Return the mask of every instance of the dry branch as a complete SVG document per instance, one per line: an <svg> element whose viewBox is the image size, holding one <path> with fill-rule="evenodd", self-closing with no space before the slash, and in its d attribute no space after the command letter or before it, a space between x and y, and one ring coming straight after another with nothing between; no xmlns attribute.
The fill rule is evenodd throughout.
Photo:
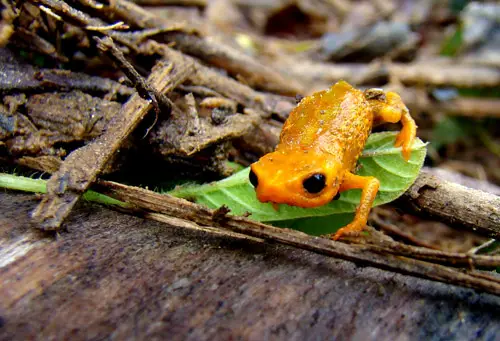
<svg viewBox="0 0 500 341"><path fill-rule="evenodd" d="M118 48L110 37L105 37L102 39L95 37L97 43L97 47L112 60L122 71L135 86L137 93L144 99L151 100L156 113L160 115L160 105L162 110L170 112L172 108L171 102L167 99L165 95L157 91L149 86L142 77L125 57L122 51L118 49Z"/></svg>
<svg viewBox="0 0 500 341"><path fill-rule="evenodd" d="M428 261L429 262L444 264L449 266L464 267L485 267L494 268L500 266L500 256L495 256L477 255L465 253L448 252L437 250L428 249L423 247L416 247L397 242L384 240L385 241L377 241L378 244L356 245L359 248L382 254L389 254L401 256Z"/></svg>
<svg viewBox="0 0 500 341"><path fill-rule="evenodd" d="M469 188L453 183L442 180L432 175L422 172L412 186L395 203L418 214L425 214L426 217L432 217L442 221L452 226L459 226L495 239L500 239L500 197L489 193Z"/></svg>
<svg viewBox="0 0 500 341"><path fill-rule="evenodd" d="M287 229L278 228L241 217L226 216L222 218L217 215L218 220L213 218L218 210L212 210L191 202L143 189L106 181L98 181L98 190L119 199L151 212L157 212L206 226L217 226L234 232L288 245L362 264L396 272L476 289L488 292L500 296L500 283L487 280L440 265L385 254L381 255L359 246L349 245L331 240L307 235L301 232Z"/></svg>
<svg viewBox="0 0 500 341"><path fill-rule="evenodd" d="M500 266L500 256L491 256L477 255L465 253L455 253L429 249L421 247L413 247L401 243L388 240L382 241L378 240L379 245L375 244L351 244L351 246L357 249L380 254L385 255L401 256L428 261L427 262L444 264L455 267L485 267L492 268ZM236 233L231 230L227 230L223 227L215 229L213 226L207 227L188 220L172 217L165 214L159 213L141 212L144 218L155 220L174 226L196 230L200 230L212 233L234 237L262 241L267 238L260 238L250 237L246 234ZM122 210L127 213L126 209ZM215 225L214 221L211 225ZM374 230L375 233L380 233Z"/></svg>

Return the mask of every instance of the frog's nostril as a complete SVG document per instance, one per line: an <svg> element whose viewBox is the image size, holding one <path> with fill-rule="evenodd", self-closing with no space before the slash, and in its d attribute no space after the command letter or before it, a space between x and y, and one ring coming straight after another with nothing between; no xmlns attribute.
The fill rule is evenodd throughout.
<svg viewBox="0 0 500 341"><path fill-rule="evenodd" d="M252 185L256 188L258 185L258 178L256 174L255 174L253 170L250 170L249 176L249 180Z"/></svg>

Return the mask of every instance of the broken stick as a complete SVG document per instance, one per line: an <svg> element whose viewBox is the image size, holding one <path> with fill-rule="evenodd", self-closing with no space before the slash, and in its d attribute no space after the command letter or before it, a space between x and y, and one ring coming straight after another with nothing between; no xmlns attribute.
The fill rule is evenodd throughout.
<svg viewBox="0 0 500 341"><path fill-rule="evenodd" d="M138 94L134 94L122 107L119 114L111 121L105 133L90 143L72 152L65 160L57 172L52 175L47 184L47 193L32 214L33 222L43 230L57 230L68 215L82 194L98 176L112 157L119 149L122 143L153 107L152 101L144 99ZM164 94L171 91L188 77L193 70L189 63L179 64L174 64L159 62L154 68L147 81L156 91Z"/></svg>
<svg viewBox="0 0 500 341"><path fill-rule="evenodd" d="M396 205L401 206L417 214L423 214L428 218L429 216L454 226L459 226L492 238L500 239L500 197L496 195L473 189L453 183L441 180L435 176L422 172L414 183L400 198L395 201Z"/></svg>

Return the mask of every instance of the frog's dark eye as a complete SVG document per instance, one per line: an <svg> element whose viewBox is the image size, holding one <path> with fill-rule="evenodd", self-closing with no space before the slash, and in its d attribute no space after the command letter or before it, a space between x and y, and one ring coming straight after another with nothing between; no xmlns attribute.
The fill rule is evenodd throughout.
<svg viewBox="0 0 500 341"><path fill-rule="evenodd" d="M255 187L259 186L258 185L258 178L256 174L255 174L253 170L250 170L249 176L249 180L251 184Z"/></svg>
<svg viewBox="0 0 500 341"><path fill-rule="evenodd" d="M326 184L326 178L323 174L317 173L315 173L303 181L303 186L306 191L312 194L314 194L318 193L322 190L323 190Z"/></svg>

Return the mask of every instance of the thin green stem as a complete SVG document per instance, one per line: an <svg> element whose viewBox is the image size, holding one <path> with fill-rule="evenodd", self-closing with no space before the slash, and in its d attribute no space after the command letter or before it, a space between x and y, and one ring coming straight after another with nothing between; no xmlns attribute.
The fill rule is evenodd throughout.
<svg viewBox="0 0 500 341"><path fill-rule="evenodd" d="M12 174L0 173L0 188L16 190L33 193L46 193L46 185L47 181L42 179L37 179L29 178ZM90 190L83 194L83 197L85 200L107 205L112 205L124 207L128 207L129 205L123 202L102 194Z"/></svg>

